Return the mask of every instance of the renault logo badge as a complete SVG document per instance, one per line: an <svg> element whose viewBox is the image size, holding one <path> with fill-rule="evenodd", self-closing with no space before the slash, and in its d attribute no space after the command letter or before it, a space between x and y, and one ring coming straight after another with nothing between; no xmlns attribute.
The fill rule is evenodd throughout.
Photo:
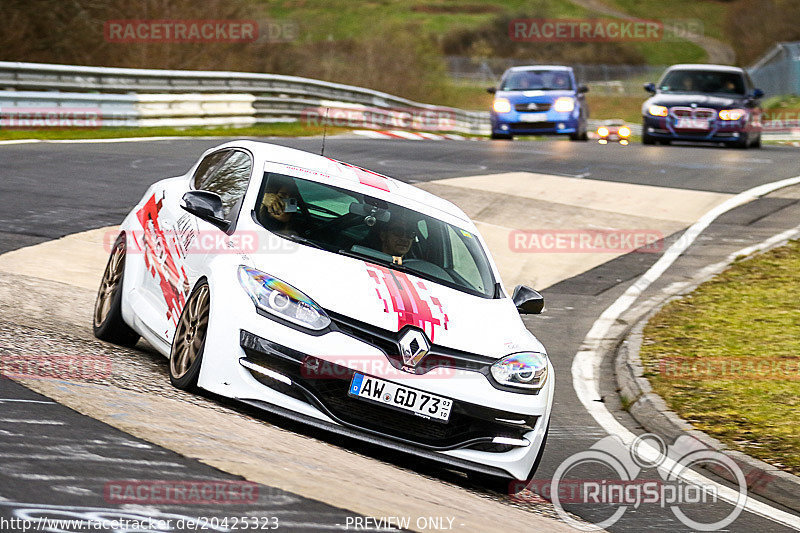
<svg viewBox="0 0 800 533"><path fill-rule="evenodd" d="M430 345L424 333L417 329L408 329L402 336L399 341L399 345L404 365L413 368L417 366L430 350Z"/></svg>

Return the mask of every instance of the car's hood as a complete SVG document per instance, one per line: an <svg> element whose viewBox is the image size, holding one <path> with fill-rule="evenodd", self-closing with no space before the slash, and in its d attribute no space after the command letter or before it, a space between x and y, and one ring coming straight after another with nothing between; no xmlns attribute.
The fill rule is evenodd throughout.
<svg viewBox="0 0 800 533"><path fill-rule="evenodd" d="M739 106L743 105L745 99L723 95L703 94L693 94L689 93L679 94L668 94L660 93L647 100L646 105L660 105L668 107L679 106L690 106L695 103L698 107L705 107L717 109L721 109Z"/></svg>
<svg viewBox="0 0 800 533"><path fill-rule="evenodd" d="M501 357L515 351L528 350L544 351L542 345L525 328L513 303L509 298L490 299L472 295L408 274L364 261L293 243L282 253L271 253L254 256L252 266L286 282L303 292L324 309L394 332L409 324L421 328L435 344L492 357Z"/></svg>
<svg viewBox="0 0 800 533"><path fill-rule="evenodd" d="M566 96L569 97L575 97L574 91L568 90L549 90L545 91L539 90L527 90L525 91L497 91L496 97L508 99L512 103L534 102L541 103L553 103L557 98Z"/></svg>

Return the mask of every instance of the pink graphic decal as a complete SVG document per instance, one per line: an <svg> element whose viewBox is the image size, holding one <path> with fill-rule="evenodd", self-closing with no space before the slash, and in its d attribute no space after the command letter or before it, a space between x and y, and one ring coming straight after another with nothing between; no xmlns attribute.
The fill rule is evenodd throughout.
<svg viewBox="0 0 800 533"><path fill-rule="evenodd" d="M329 158L328 159L353 170L356 174L360 183L369 186L388 192L390 192L390 183L387 177L372 171L333 159Z"/></svg>
<svg viewBox="0 0 800 533"><path fill-rule="evenodd" d="M158 216L163 204L162 200L156 201L153 194L136 215L143 229L143 244L145 265L152 276L158 280L163 295L167 306L167 319L171 321L176 325L189 291L188 277L183 266L183 259L181 250L174 239L175 232L166 232L174 237L170 240L165 236L165 232L160 226Z"/></svg>
<svg viewBox="0 0 800 533"><path fill-rule="evenodd" d="M392 270L378 265L366 264L367 272L377 285L378 296L384 304L385 312L393 312L397 314L398 322L395 330L399 331L408 324L421 329L433 343L437 325L447 329L448 318L439 299L432 296L423 282L413 282L405 273ZM388 304L391 301L391 311Z"/></svg>

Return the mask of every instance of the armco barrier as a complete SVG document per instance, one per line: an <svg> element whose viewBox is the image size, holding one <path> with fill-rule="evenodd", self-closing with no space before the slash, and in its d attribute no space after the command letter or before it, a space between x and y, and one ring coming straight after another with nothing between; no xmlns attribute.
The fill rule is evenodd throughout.
<svg viewBox="0 0 800 533"><path fill-rule="evenodd" d="M0 92L0 114L3 107L13 106L15 101L24 101L27 105L34 101L42 105L69 107L69 102L82 101L86 106L97 105L104 111L104 124L121 124L116 103L133 103L125 112L126 125L148 125L240 124L298 120L308 108L360 106L381 110L389 115L414 110L414 114L426 112L446 113L453 118L448 122L446 131L486 134L489 128L489 113L423 104L374 90L299 77L256 73L135 69L10 62L0 62L0 87L8 90ZM78 98L85 93L85 99Z"/></svg>

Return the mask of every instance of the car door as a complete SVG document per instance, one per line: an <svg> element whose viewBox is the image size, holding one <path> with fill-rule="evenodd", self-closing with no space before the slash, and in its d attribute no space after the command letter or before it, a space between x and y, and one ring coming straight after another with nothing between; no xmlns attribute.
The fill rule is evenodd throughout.
<svg viewBox="0 0 800 533"><path fill-rule="evenodd" d="M141 247L145 268L138 313L147 328L163 342L170 343L186 298L198 276L198 243L199 229L193 216L179 207L182 195L197 183L202 183L208 180L225 160L231 155L231 150L221 150L205 156L198 165L189 182L183 178L176 178L164 181L154 188L151 195L135 214L141 226Z"/></svg>

